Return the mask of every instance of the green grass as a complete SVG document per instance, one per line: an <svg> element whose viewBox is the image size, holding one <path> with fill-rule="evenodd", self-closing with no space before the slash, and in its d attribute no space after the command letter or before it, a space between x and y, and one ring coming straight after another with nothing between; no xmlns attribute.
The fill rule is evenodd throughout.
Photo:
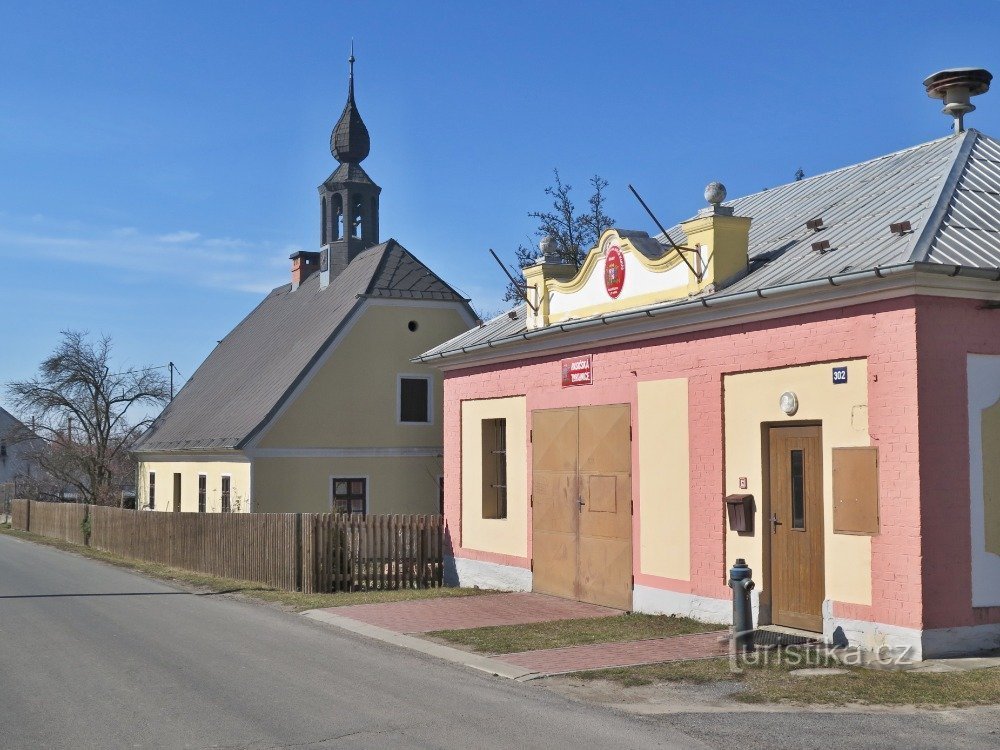
<svg viewBox="0 0 1000 750"><path fill-rule="evenodd" d="M446 630L431 632L428 636L471 648L478 652L499 654L585 644L642 640L709 631L717 628L701 622L682 617L635 614L628 614L619 616L566 620L507 626L495 626L458 630Z"/></svg>
<svg viewBox="0 0 1000 750"><path fill-rule="evenodd" d="M370 591L323 594L308 594L284 591L258 583L217 577L158 564L131 560L106 552L31 533L15 530L0 524L0 534L50 546L137 572L150 577L178 583L198 589L203 593L239 595L277 605L295 611L360 604L377 603L466 596L498 592L469 588L410 589L395 591Z"/></svg>
<svg viewBox="0 0 1000 750"><path fill-rule="evenodd" d="M717 659L668 663L576 673L574 677L590 680L607 680L631 687L662 683L702 684L732 683L731 699L745 703L842 704L945 706L949 707L1000 703L1000 668L940 673L924 673L908 671L885 671L843 666L830 658L811 652L808 662L787 663L783 657L805 653L789 649L784 652L768 651L767 663L741 666L741 671L734 671L729 659ZM795 677L788 672L802 667L833 666L849 669L847 673L816 677Z"/></svg>

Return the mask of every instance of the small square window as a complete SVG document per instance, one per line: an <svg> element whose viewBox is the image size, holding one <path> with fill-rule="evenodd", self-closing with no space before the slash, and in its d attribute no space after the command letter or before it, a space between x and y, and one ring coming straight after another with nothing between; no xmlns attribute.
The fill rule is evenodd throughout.
<svg viewBox="0 0 1000 750"><path fill-rule="evenodd" d="M431 381L429 377L408 377L400 376L399 381L399 421L406 423L430 423L430 385Z"/></svg>
<svg viewBox="0 0 1000 750"><path fill-rule="evenodd" d="M332 482L332 512L365 515L367 503L366 478L354 478L346 479L334 478Z"/></svg>

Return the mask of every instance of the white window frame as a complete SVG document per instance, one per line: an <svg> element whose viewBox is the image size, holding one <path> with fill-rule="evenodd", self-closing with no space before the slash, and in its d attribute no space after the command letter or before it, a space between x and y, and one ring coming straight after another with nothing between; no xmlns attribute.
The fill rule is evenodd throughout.
<svg viewBox="0 0 1000 750"><path fill-rule="evenodd" d="M353 479L360 480L364 480L365 484L364 513L365 516L369 515L372 492L372 481L369 475L359 472L342 471L335 474L330 474L328 480L328 504L329 512L334 512L334 479L348 480Z"/></svg>
<svg viewBox="0 0 1000 750"><path fill-rule="evenodd" d="M396 422L398 425L417 426L435 425L434 392L435 383L433 375L423 374L419 374L399 373L396 379ZM427 403L428 407L427 412L428 420L424 422L407 421L403 421L401 412L402 382L403 378L408 379L419 379L427 382Z"/></svg>

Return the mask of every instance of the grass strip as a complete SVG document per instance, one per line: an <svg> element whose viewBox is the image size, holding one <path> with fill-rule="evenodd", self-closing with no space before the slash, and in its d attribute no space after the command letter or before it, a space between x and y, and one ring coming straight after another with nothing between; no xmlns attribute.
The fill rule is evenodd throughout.
<svg viewBox="0 0 1000 750"><path fill-rule="evenodd" d="M935 673L908 671L886 671L844 666L818 653L786 649L761 655L752 663L731 662L727 659L718 659L668 663L576 673L574 677L586 680L608 680L630 688L658 683L711 684L731 684L733 689L729 697L742 703L775 703L845 705L850 704L937 707L957 707L1000 703L1000 668ZM836 667L848 669L846 673L799 678L789 672L804 667Z"/></svg>
<svg viewBox="0 0 1000 750"><path fill-rule="evenodd" d="M494 626L457 630L434 631L426 635L470 648L481 653L501 654L586 644L643 640L710 631L718 627L684 617L638 614L627 614L618 616L553 621L505 626Z"/></svg>
<svg viewBox="0 0 1000 750"><path fill-rule="evenodd" d="M110 553L31 533L15 530L6 525L0 525L0 534L42 544L137 572L149 577L182 584L215 594L234 594L276 605L295 611L360 604L380 603L466 596L499 592L468 588L443 587L439 588L309 594L279 590L264 584L217 577L158 564L128 559Z"/></svg>

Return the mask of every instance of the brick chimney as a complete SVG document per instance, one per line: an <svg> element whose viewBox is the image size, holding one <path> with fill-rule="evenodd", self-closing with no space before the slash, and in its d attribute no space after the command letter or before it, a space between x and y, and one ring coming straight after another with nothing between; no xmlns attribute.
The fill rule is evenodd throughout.
<svg viewBox="0 0 1000 750"><path fill-rule="evenodd" d="M296 251L289 256L292 262L291 277L292 289L293 291L312 274L319 269L320 252Z"/></svg>

